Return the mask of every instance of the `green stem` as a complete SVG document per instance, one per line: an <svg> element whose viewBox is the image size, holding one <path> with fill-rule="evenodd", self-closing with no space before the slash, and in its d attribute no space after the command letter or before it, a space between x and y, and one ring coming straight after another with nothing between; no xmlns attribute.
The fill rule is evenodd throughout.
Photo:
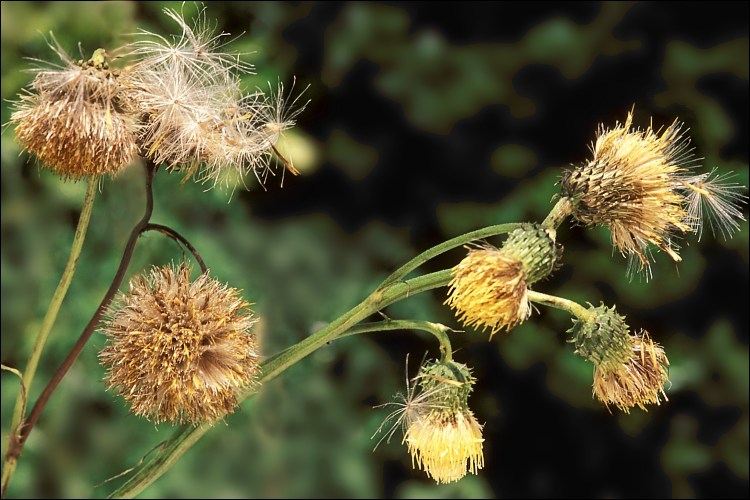
<svg viewBox="0 0 750 500"><path fill-rule="evenodd" d="M592 319L593 315L588 309L573 301L563 298L529 290L528 293L528 298L533 302L545 305L551 307L564 310L584 321L588 321Z"/></svg>
<svg viewBox="0 0 750 500"><path fill-rule="evenodd" d="M353 327L338 337L341 338L364 333L384 331L403 330L421 330L426 331L435 336L440 344L440 349L443 360L452 361L452 349L449 337L446 332L452 330L444 325L421 320L397 320L387 319L382 321L367 323L363 323Z"/></svg>
<svg viewBox="0 0 750 500"><path fill-rule="evenodd" d="M274 379L288 368L327 343L343 335L368 316L393 303L421 292L448 285L451 278L451 270L444 270L393 284L387 287L381 286L362 302L328 325L297 344L266 360L261 365L260 386ZM163 474L196 442L213 426L209 423L195 427L184 425L176 431L166 448L158 452L156 456L123 485L111 494L109 498L131 498L140 493ZM257 387L251 387L240 396L240 402L257 392Z"/></svg>
<svg viewBox="0 0 750 500"><path fill-rule="evenodd" d="M203 259L200 254L190 242L185 237L175 230L170 227L159 224L149 223L142 229L142 233L149 231L156 231L172 239L178 243L184 245L187 250L191 253L198 263L203 274L208 273L208 269Z"/></svg>
<svg viewBox="0 0 750 500"><path fill-rule="evenodd" d="M50 332L55 322L62 303L67 293L78 263L89 224L96 194L99 183L99 176L89 178L86 192L81 212L75 232L68 259L62 275L44 317L28 360L23 376L23 381L27 391L30 390L40 358ZM10 437L15 440L24 415L26 393L19 391L15 404L10 427ZM3 469L2 478L2 491L3 497L14 473L17 460L13 457L7 456Z"/></svg>
<svg viewBox="0 0 750 500"><path fill-rule="evenodd" d="M574 204L570 198L562 197L558 201L541 224L542 227L550 230L554 233L559 225L573 212Z"/></svg>
<svg viewBox="0 0 750 500"><path fill-rule="evenodd" d="M383 288L401 280L412 271L416 269L427 261L445 252L475 240L481 239L510 232L519 226L521 223L507 223L505 224L491 226L467 233L456 237L439 244L421 253L403 265L395 271L385 280L381 286Z"/></svg>

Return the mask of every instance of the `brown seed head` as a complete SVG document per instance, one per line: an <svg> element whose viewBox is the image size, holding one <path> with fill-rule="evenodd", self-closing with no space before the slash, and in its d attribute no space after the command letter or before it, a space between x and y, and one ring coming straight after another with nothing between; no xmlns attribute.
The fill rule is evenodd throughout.
<svg viewBox="0 0 750 500"><path fill-rule="evenodd" d="M593 390L593 394L608 407L614 405L627 413L635 406L645 409L646 404L660 404L662 395L667 401L664 387L668 381L668 370L669 362L661 346L653 342L645 331L632 335L623 315L617 314L614 307L608 308L602 304L598 307L590 306L589 310L592 314L589 319L576 321L572 329L573 337L570 341L576 346L576 353L594 363L595 367Z"/></svg>
<svg viewBox="0 0 750 500"><path fill-rule="evenodd" d="M98 356L107 370L106 381L108 388L115 388L130 404L134 413L157 423L164 421L197 424L214 421L234 411L239 391L255 381L259 370L255 337L249 330L256 320L237 289L231 288L204 274L191 283L189 267L154 267L149 274L131 279L129 294L120 294L101 330L108 336L108 343Z"/></svg>
<svg viewBox="0 0 750 500"><path fill-rule="evenodd" d="M661 397L668 400L663 387L669 382L668 375L669 362L662 347L652 341L647 332L643 331L639 334L630 335L628 339L631 351L626 359L596 364L593 387L593 394L606 405L614 405L628 414L632 407L638 407L647 411L646 404L661 404Z"/></svg>
<svg viewBox="0 0 750 500"><path fill-rule="evenodd" d="M43 165L62 177L76 180L88 176L107 174L113 175L132 162L137 150L135 139L135 121L121 110L119 100L121 88L117 73L109 70L103 58L103 50L97 51L89 62L73 63L58 46L57 51L67 64L61 70L45 70L38 72L31 85L31 90L20 96L10 120L16 125L16 137L23 147L37 156Z"/></svg>
<svg viewBox="0 0 750 500"><path fill-rule="evenodd" d="M681 259L674 246L672 239L676 234L691 231L695 226L687 210L687 198L682 192L686 187L688 169L693 160L688 140L681 131L681 124L676 121L663 132L655 131L650 126L645 130L631 129L632 111L623 125L618 124L611 130L602 126L592 147L594 158L587 164L565 173L562 183L563 194L577 201L573 215L578 222L587 225L606 225L611 229L613 243L623 255L637 258L643 271L649 269L649 244L653 244L667 253L678 263Z"/></svg>

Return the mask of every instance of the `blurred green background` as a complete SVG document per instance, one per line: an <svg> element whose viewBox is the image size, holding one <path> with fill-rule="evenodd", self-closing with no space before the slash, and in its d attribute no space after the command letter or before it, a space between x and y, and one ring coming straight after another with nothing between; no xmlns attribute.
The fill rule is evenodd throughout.
<svg viewBox="0 0 750 500"><path fill-rule="evenodd" d="M637 125L669 125L676 116L683 120L705 167L738 172L737 182L748 184L748 3L244 3L211 2L206 13L220 29L241 36L230 45L258 67L247 88L294 79L310 101L285 149L304 175L233 193L210 190L161 171L157 177L154 222L170 225L185 234L201 252L216 277L244 290L262 319L259 329L263 352L269 355L303 338L354 305L394 268L421 250L462 232L501 222L541 219L549 209L562 168L585 160L598 123L613 125L635 104ZM647 329L665 348L672 363L669 402L648 412L610 413L591 397L592 368L565 343L568 316L544 308L509 335L453 334L458 360L472 365L479 380L470 402L484 428L486 468L452 485L438 486L412 467L400 437L374 451L371 436L387 412L374 408L403 388L407 352L412 376L423 354L437 355L437 344L424 333L400 332L343 339L325 347L284 374L203 438L176 466L143 494L149 497L721 497L748 496L748 226L743 221L740 233L727 243L708 234L686 240L679 269L658 253L652 282L627 281L625 260L611 250L608 231L563 227L558 237L566 247L563 270L534 288L584 302L615 304L634 327ZM97 353L105 340L97 333L51 401L25 449L8 497L104 497L123 480L93 486L136 464L147 451L172 435L170 425L155 426L128 413L121 399L104 390ZM86 185L61 181L19 151L11 127L2 134L2 363L22 369L66 258ZM181 9L181 2L2 3L2 123L8 123L12 99L31 78L29 57L55 60L43 37L51 30L68 53L121 46L138 27L167 35L177 28L160 10L165 6ZM96 308L113 275L129 230L142 214L142 170L136 165L103 183L77 273L47 347L31 396L35 398ZM384 311L393 318L434 320L458 328L440 290L411 298ZM152 232L140 241L128 274L182 258L172 242ZM2 448L4 453L17 378L2 374ZM457 249L425 266L425 272L453 266L464 254Z"/></svg>

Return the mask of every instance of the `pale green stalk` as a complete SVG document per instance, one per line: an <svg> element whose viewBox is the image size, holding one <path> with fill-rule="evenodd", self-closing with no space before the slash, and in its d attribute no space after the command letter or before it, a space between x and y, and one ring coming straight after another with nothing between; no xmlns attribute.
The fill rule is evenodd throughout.
<svg viewBox="0 0 750 500"><path fill-rule="evenodd" d="M510 232L520 226L520 223L507 223L487 227L458 236L428 249L410 260L395 271L381 284L381 288L385 287L402 279L408 274L429 260L447 251L472 241L502 234Z"/></svg>
<svg viewBox="0 0 750 500"><path fill-rule="evenodd" d="M575 316L582 321L588 321L592 319L593 315L588 309L573 301L563 298L529 290L528 293L528 298L530 301L566 311Z"/></svg>
<svg viewBox="0 0 750 500"><path fill-rule="evenodd" d="M352 328L338 338L364 333L400 330L422 330L431 333L439 341L441 355L443 360L448 361L452 361L452 348L447 332L452 330L447 326L422 320L398 320L386 319L382 321L367 323L362 323Z"/></svg>
<svg viewBox="0 0 750 500"><path fill-rule="evenodd" d="M574 204L570 198L562 197L558 201L541 224L542 227L550 230L554 233L556 229L563 221L568 216L573 212Z"/></svg>

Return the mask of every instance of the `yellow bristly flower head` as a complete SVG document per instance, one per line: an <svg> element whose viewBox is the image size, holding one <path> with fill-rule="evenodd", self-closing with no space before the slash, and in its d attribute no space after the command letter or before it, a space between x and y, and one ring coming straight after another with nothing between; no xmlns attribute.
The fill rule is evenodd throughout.
<svg viewBox="0 0 750 500"><path fill-rule="evenodd" d="M451 361L441 361L424 364L417 378L418 389L424 395L420 404L407 409L404 440L412 457L412 466L421 469L439 484L456 481L465 476L467 472L474 474L484 466L482 428L468 407L467 401L475 379L471 376L470 371L465 365Z"/></svg>
<svg viewBox="0 0 750 500"><path fill-rule="evenodd" d="M537 225L525 224L510 233L501 249L488 245L469 250L468 254L453 270L453 278L450 284L447 304L456 311L458 318L467 326L490 328L491 336L503 329L509 331L530 316L531 309L527 295L529 285L549 275L559 263L561 247L556 245L551 233Z"/></svg>

